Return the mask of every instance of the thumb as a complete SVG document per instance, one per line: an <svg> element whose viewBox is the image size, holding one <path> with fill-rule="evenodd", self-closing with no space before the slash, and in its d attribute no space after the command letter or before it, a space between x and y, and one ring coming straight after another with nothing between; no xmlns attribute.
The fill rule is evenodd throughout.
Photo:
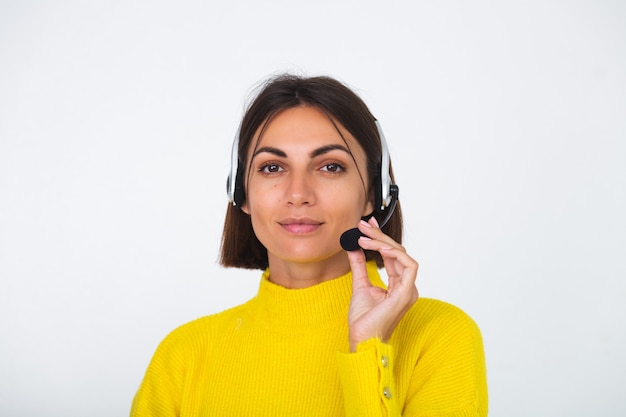
<svg viewBox="0 0 626 417"><path fill-rule="evenodd" d="M347 253L349 260L352 273L353 291L360 288L367 287L372 285L369 279L367 271L366 263L366 259L364 251L359 249L354 251L348 251Z"/></svg>

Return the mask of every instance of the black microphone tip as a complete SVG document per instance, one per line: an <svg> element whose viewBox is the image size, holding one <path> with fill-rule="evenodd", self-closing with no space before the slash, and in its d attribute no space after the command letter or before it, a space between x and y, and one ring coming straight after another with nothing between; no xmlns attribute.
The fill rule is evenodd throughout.
<svg viewBox="0 0 626 417"><path fill-rule="evenodd" d="M360 247L358 244L358 240L361 236L365 236L356 228L348 230L341 235L340 239L340 243L343 249L347 251L354 251L360 249Z"/></svg>

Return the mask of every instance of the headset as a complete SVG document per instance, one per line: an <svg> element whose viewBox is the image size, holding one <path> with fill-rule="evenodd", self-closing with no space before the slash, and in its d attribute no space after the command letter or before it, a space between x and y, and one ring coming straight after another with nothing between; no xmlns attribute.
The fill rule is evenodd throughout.
<svg viewBox="0 0 626 417"><path fill-rule="evenodd" d="M397 204L399 193L399 187L395 184L391 184L390 167L390 157L384 133L378 120L375 120L381 143L382 153L381 158L380 171L374 180L375 196L375 209L373 215L377 213L384 214L383 220L379 221L380 227L384 226L390 218ZM238 129L235 135L231 151L231 165L230 172L227 179L227 193L229 202L235 207L241 208L245 200L245 194L243 177L242 172L239 168L239 159L238 154L240 130Z"/></svg>
<svg viewBox="0 0 626 417"><path fill-rule="evenodd" d="M229 202L233 207L241 208L245 200L245 192L243 182L242 172L239 168L238 152L240 131L239 127L234 138L231 150L231 165L230 172L227 178L227 193Z"/></svg>
<svg viewBox="0 0 626 417"><path fill-rule="evenodd" d="M379 179L375 179L375 193L380 192L380 198L375 197L375 203L381 213L386 212L384 219L380 223L380 227L384 226L392 215L398 201L399 195L399 187L395 184L391 184L390 165L390 157L387 144L383 130L378 120L374 120L380 137L382 151L380 171L378 175Z"/></svg>

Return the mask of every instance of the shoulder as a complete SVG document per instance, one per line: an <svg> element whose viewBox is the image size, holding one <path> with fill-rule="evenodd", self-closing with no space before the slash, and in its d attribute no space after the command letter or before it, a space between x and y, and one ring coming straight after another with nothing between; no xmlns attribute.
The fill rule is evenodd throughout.
<svg viewBox="0 0 626 417"><path fill-rule="evenodd" d="M182 325L170 332L159 344L150 361L141 390L158 390L165 389L169 392L177 392L176 396L180 395L180 390L184 383L185 376L190 372L195 372L204 368L196 366L211 357L211 353L222 343L228 328L237 325L237 317L244 313L246 304L229 309L219 313L199 318Z"/></svg>
<svg viewBox="0 0 626 417"><path fill-rule="evenodd" d="M206 351L210 346L220 342L220 339L237 327L242 315L246 313L246 307L248 303L246 303L218 313L201 317L186 323L174 329L162 340L157 349L157 355L176 356L188 356L201 351Z"/></svg>
<svg viewBox="0 0 626 417"><path fill-rule="evenodd" d="M460 308L456 306L443 301L427 298L420 298L411 308L407 313L399 325L398 329L403 339L408 338L414 340L418 339L424 343L428 343L436 339L443 340L457 341L464 339L479 341L481 337L479 328L475 321L464 311Z"/></svg>
<svg viewBox="0 0 626 417"><path fill-rule="evenodd" d="M455 323L468 325L471 324L475 324L472 318L464 311L460 308L452 304L440 300L429 298L421 298L410 308L410 315L414 321L417 321L423 324L431 323L433 324L437 323L441 324L448 323Z"/></svg>

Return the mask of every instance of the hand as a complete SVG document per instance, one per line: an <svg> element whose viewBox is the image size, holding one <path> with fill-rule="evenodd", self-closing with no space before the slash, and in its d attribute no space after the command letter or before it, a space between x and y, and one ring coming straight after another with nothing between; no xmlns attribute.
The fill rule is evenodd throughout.
<svg viewBox="0 0 626 417"><path fill-rule="evenodd" d="M403 247L381 231L375 218L371 217L368 222L360 221L358 228L366 237L359 238L359 244L362 248L379 252L382 256L388 278L388 286L387 290L372 285L367 274L365 253L361 250L351 251L348 254L352 272L353 282L352 296L348 316L350 348L352 352L356 351L357 344L376 336L386 343L403 316L417 300L419 296L415 283L418 269L418 263L408 255Z"/></svg>

